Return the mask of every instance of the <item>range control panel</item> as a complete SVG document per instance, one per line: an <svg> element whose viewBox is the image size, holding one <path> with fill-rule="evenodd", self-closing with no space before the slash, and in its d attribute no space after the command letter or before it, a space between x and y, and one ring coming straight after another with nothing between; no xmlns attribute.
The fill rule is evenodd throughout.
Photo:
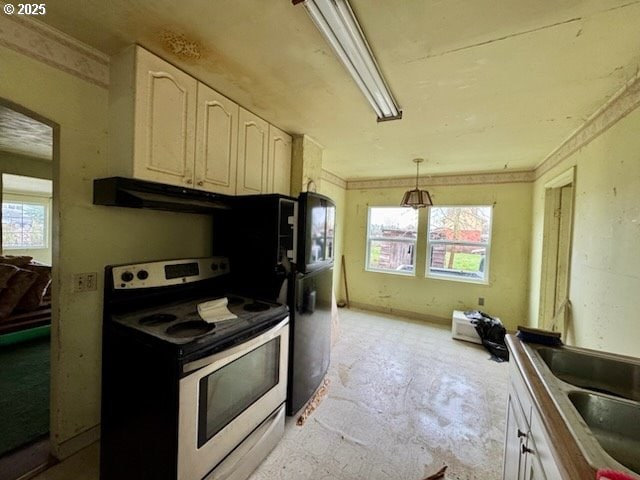
<svg viewBox="0 0 640 480"><path fill-rule="evenodd" d="M113 284L115 290L160 287L195 282L227 274L230 272L229 262L226 257L206 257L208 258L186 259L151 262L117 266L112 268Z"/></svg>

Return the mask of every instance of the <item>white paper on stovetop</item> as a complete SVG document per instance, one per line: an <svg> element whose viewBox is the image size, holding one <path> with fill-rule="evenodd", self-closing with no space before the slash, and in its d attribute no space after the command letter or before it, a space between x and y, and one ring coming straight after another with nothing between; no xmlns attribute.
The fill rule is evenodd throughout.
<svg viewBox="0 0 640 480"><path fill-rule="evenodd" d="M238 318L236 315L229 311L227 307L228 303L228 299L225 297L218 299L204 302L197 305L197 309L199 314L202 319L209 323L215 323Z"/></svg>

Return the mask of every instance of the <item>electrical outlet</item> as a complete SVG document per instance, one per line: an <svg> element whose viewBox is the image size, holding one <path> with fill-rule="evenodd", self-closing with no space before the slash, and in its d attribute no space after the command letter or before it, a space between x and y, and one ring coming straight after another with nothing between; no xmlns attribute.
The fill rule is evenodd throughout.
<svg viewBox="0 0 640 480"><path fill-rule="evenodd" d="M74 275L74 279L73 288L74 292L80 292L93 291L97 290L97 272L90 272L86 273L80 273Z"/></svg>
<svg viewBox="0 0 640 480"><path fill-rule="evenodd" d="M480 306L484 306L485 301L484 297L479 297L478 300L478 305Z"/></svg>

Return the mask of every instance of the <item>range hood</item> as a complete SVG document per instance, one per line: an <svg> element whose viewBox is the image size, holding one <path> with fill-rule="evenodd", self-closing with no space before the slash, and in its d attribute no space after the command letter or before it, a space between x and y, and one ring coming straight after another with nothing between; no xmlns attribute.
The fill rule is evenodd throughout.
<svg viewBox="0 0 640 480"><path fill-rule="evenodd" d="M177 212L204 214L209 214L221 209L231 209L232 196L207 192L198 190L122 177L111 177L94 180L93 199L93 204L100 205L150 209Z"/></svg>

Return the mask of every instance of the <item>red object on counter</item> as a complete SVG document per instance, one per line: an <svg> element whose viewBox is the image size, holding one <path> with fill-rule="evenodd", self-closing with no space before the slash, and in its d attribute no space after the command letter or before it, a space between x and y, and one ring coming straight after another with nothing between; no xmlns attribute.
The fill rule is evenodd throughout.
<svg viewBox="0 0 640 480"><path fill-rule="evenodd" d="M635 480L634 478L627 474L623 472L615 471L611 470L601 469L597 471L596 480Z"/></svg>

